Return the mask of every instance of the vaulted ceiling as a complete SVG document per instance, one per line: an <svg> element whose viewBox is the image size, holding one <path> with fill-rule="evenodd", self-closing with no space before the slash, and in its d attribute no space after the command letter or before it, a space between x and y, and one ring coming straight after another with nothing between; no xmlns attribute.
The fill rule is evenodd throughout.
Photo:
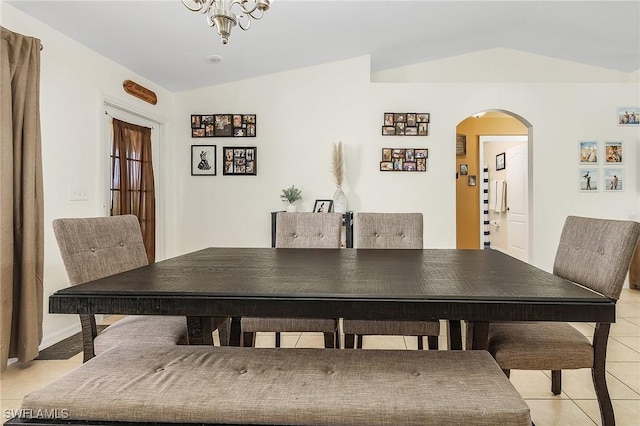
<svg viewBox="0 0 640 426"><path fill-rule="evenodd" d="M262 20L254 22L248 32L235 27L227 45L222 45L215 30L207 25L205 16L190 11L178 0L150 1L55 1L5 0L10 4L97 52L132 70L166 89L176 92L370 54L372 72L501 47L629 73L640 69L640 1L507 1L355 0L349 1L273 0L271 8ZM221 55L225 60L214 65L204 62L208 55Z"/></svg>

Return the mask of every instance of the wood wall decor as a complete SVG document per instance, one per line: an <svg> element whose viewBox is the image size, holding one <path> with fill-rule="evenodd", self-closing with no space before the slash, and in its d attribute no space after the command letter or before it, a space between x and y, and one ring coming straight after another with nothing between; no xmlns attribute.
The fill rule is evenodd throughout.
<svg viewBox="0 0 640 426"><path fill-rule="evenodd" d="M157 105L157 98L156 93L130 80L125 80L123 83L123 87L126 93L138 98L149 103L153 105Z"/></svg>
<svg viewBox="0 0 640 426"><path fill-rule="evenodd" d="M220 137L256 137L257 124L256 123L256 114L197 114L191 116L191 138Z"/></svg>

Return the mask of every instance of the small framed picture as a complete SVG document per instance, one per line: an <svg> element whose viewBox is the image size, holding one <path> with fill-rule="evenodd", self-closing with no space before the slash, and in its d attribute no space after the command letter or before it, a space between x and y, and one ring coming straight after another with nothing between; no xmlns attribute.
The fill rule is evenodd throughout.
<svg viewBox="0 0 640 426"><path fill-rule="evenodd" d="M396 134L397 135L404 135L405 133L405 123L403 122L398 122L395 124Z"/></svg>
<svg viewBox="0 0 640 426"><path fill-rule="evenodd" d="M231 136L233 135L232 115L228 114L218 114L214 116L214 134L216 137Z"/></svg>
<svg viewBox="0 0 640 426"><path fill-rule="evenodd" d="M406 118L406 122L407 126L413 127L416 126L417 122L417 114L415 113L407 113Z"/></svg>
<svg viewBox="0 0 640 426"><path fill-rule="evenodd" d="M382 135L394 135L396 134L396 130L395 126L391 125L393 126L383 126L382 129Z"/></svg>
<svg viewBox="0 0 640 426"><path fill-rule="evenodd" d="M580 192L598 192L599 168L579 168L578 172L579 176L579 188Z"/></svg>
<svg viewBox="0 0 640 426"><path fill-rule="evenodd" d="M394 114L392 113L384 113L384 126L393 126L394 124Z"/></svg>
<svg viewBox="0 0 640 426"><path fill-rule="evenodd" d="M640 107L637 106L633 107L621 107L617 108L617 116L618 126L632 126L640 127Z"/></svg>
<svg viewBox="0 0 640 426"><path fill-rule="evenodd" d="M404 113L395 113L394 116L394 123L406 123L407 120L406 119L407 115Z"/></svg>
<svg viewBox="0 0 640 426"><path fill-rule="evenodd" d="M468 164L460 164L459 169L459 171L461 176L465 176L468 175Z"/></svg>
<svg viewBox="0 0 640 426"><path fill-rule="evenodd" d="M428 158L428 149L415 149L414 151L416 159L423 158L425 159Z"/></svg>
<svg viewBox="0 0 640 426"><path fill-rule="evenodd" d="M380 171L393 171L393 162L391 161L381 161L380 164Z"/></svg>
<svg viewBox="0 0 640 426"><path fill-rule="evenodd" d="M466 135L462 134L457 134L456 137L456 155L462 155L466 154Z"/></svg>
<svg viewBox="0 0 640 426"><path fill-rule="evenodd" d="M603 168L604 178L604 191L622 191L624 187L624 170L621 168Z"/></svg>
<svg viewBox="0 0 640 426"><path fill-rule="evenodd" d="M430 114L428 113L420 113L416 114L416 121L419 123L429 123L430 121Z"/></svg>
<svg viewBox="0 0 640 426"><path fill-rule="evenodd" d="M426 158L420 158L416 157L416 171L426 171L427 164L426 162Z"/></svg>
<svg viewBox="0 0 640 426"><path fill-rule="evenodd" d="M476 186L476 175L468 175L468 186Z"/></svg>
<svg viewBox="0 0 640 426"><path fill-rule="evenodd" d="M419 136L428 136L428 124L426 123L418 123L417 129L418 135Z"/></svg>
<svg viewBox="0 0 640 426"><path fill-rule="evenodd" d="M387 162L392 160L392 149L388 148L383 148L382 151L382 160L383 162Z"/></svg>
<svg viewBox="0 0 640 426"><path fill-rule="evenodd" d="M191 176L216 176L216 145L191 145Z"/></svg>
<svg viewBox="0 0 640 426"><path fill-rule="evenodd" d="M418 128L415 126L408 126L408 124L405 128L405 133L403 133L407 136L418 136Z"/></svg>
<svg viewBox="0 0 640 426"><path fill-rule="evenodd" d="M506 153L501 153L497 155L496 156L496 169L497 171L506 169L505 158Z"/></svg>
<svg viewBox="0 0 640 426"><path fill-rule="evenodd" d="M598 141L579 141L579 164L598 164Z"/></svg>
<svg viewBox="0 0 640 426"><path fill-rule="evenodd" d="M605 164L623 164L623 142L605 142Z"/></svg>
<svg viewBox="0 0 640 426"><path fill-rule="evenodd" d="M314 206L313 212L320 213L325 213L332 212L333 210L333 200L316 200Z"/></svg>

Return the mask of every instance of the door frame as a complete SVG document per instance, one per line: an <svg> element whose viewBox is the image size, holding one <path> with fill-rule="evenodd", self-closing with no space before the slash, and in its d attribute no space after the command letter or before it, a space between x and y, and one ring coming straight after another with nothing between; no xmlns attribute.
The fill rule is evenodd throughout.
<svg viewBox="0 0 640 426"><path fill-rule="evenodd" d="M525 142L527 145L528 179L527 189L528 207L527 215L528 215L527 225L528 229L527 252L530 263L532 258L532 243L531 236L532 208L531 201L532 197L531 176L531 132L529 128L529 135L479 135L479 143L478 158L481 174L484 169L485 164L484 157L484 144L490 142ZM480 248L484 250L484 211L485 207L483 201L483 197L481 192L480 197L480 212L479 216L480 230ZM481 187L484 188L484 174L477 180L483 183Z"/></svg>

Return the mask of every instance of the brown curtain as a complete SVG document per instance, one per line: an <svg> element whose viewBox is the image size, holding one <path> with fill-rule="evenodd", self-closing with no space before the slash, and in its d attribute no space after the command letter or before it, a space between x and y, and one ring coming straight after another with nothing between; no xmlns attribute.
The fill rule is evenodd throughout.
<svg viewBox="0 0 640 426"><path fill-rule="evenodd" d="M151 143L151 128L130 124L114 118L113 123L113 145L111 159L111 215L133 214L137 216L140 222L144 242L149 263L153 263L155 259L155 202L154 179L152 164Z"/></svg>
<svg viewBox="0 0 640 426"><path fill-rule="evenodd" d="M43 264L44 254L43 231L43 190L40 117L39 112L40 40L24 36L1 27L0 103L0 308L0 370L5 371L8 358L16 357L21 361L30 361L38 355L38 347L42 339L43 303Z"/></svg>

